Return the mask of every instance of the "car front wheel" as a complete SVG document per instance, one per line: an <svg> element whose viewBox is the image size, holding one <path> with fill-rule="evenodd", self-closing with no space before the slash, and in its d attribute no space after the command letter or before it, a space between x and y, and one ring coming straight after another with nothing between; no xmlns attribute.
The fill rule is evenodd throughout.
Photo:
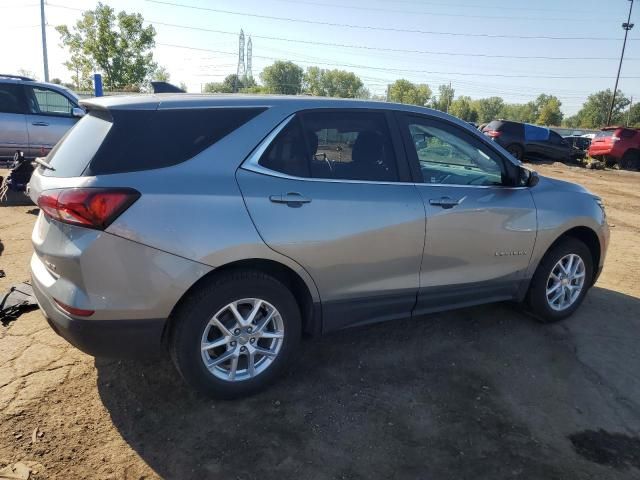
<svg viewBox="0 0 640 480"><path fill-rule="evenodd" d="M527 299L528 307L541 322L551 322L560 320L569 316L578 308L591 285L591 280L593 276L593 262L590 250L582 241L572 238L566 238L549 250L540 263L535 273L530 286Z"/></svg>
<svg viewBox="0 0 640 480"><path fill-rule="evenodd" d="M179 372L189 385L209 396L221 398L232 398L253 393L265 387L276 379L287 365L300 340L301 324L299 308L291 292L275 277L256 271L240 271L222 275L185 301L172 320L173 328L170 337L170 348L173 360Z"/></svg>

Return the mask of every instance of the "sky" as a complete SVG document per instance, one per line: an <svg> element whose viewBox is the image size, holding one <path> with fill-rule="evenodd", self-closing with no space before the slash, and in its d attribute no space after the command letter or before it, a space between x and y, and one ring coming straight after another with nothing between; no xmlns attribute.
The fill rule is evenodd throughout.
<svg viewBox="0 0 640 480"><path fill-rule="evenodd" d="M427 84L436 92L438 85L450 82L456 94L479 98L497 95L509 102L524 103L544 92L560 97L565 115L575 114L589 94L607 88L613 89L624 33L621 25L627 18L630 0L261 0L104 0L117 11L138 12L157 30L154 59L169 71L172 83L186 82L189 92L200 92L204 82L220 81L227 75L237 71L239 29L252 37L254 76L275 60L290 60L305 68L312 65L354 71L373 94L384 94L387 84L399 78ZM0 73L14 73L21 69L34 72L39 79L44 79L43 69L39 2L35 0L0 0ZM71 76L63 64L68 54L61 46L55 25L74 25L83 10L94 8L97 2L84 0L48 0L45 4L50 77L70 81ZM623 93L640 101L640 28L639 24L629 34L619 86ZM631 22L639 23L639 1L634 6Z"/></svg>

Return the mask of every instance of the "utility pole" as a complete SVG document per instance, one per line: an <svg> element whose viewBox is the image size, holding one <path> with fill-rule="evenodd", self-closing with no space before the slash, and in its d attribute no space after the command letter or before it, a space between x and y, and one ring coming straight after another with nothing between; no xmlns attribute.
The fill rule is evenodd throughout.
<svg viewBox="0 0 640 480"><path fill-rule="evenodd" d="M632 29L634 25L633 23L630 23L630 19L634 0L630 0L630 5L627 22L623 23L622 27L625 31L623 45L619 65L615 85L612 96L612 99L607 119L607 125L610 125L612 115L617 91L620 74L624 55L628 33Z"/></svg>
<svg viewBox="0 0 640 480"><path fill-rule="evenodd" d="M449 94L451 91L451 82L449 82L449 90L447 93L447 102L446 111L447 115L449 113L449 109L451 100L451 98L449 95Z"/></svg>
<svg viewBox="0 0 640 480"><path fill-rule="evenodd" d="M48 56L47 51L46 33L45 12L45 5L44 0L40 0L41 14L41 22L42 42L43 54L44 74L44 78L45 82L49 82Z"/></svg>

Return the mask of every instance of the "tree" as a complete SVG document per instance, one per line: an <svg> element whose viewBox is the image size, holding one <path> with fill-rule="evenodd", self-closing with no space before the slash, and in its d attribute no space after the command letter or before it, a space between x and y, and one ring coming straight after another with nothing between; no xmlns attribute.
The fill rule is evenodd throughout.
<svg viewBox="0 0 640 480"><path fill-rule="evenodd" d="M17 74L20 76L26 77L34 80L38 80L38 78L36 74L32 71L23 68L19 68L21 69L18 69Z"/></svg>
<svg viewBox="0 0 640 480"><path fill-rule="evenodd" d="M185 92L189 91L188 90L187 84L183 81L179 83L179 88Z"/></svg>
<svg viewBox="0 0 640 480"><path fill-rule="evenodd" d="M438 97L433 99L432 108L444 112L448 112L451 104L453 102L455 91L450 85L443 84L438 87Z"/></svg>
<svg viewBox="0 0 640 480"><path fill-rule="evenodd" d="M561 103L557 98L558 97L551 96L541 105L538 112L537 123L542 125L553 126L559 126L563 120L563 115L560 109Z"/></svg>
<svg viewBox="0 0 640 480"><path fill-rule="evenodd" d="M276 61L271 65L264 68L260 75L260 77L268 93L287 94L299 94L302 89L302 84L304 73L302 68L290 61Z"/></svg>
<svg viewBox="0 0 640 480"><path fill-rule="evenodd" d="M84 82L87 69L100 69L104 76L104 84L107 89L140 89L157 69L151 49L155 46L155 30L153 26L144 27L142 14L128 14L122 11L116 15L115 10L99 2L95 10L84 11L81 18L70 31L66 25L55 27L61 36L63 45L69 49L71 57L65 64L69 70L77 72L77 83Z"/></svg>
<svg viewBox="0 0 640 480"><path fill-rule="evenodd" d="M577 114L575 119L571 119L576 122L578 127L585 128L599 128L605 126L611 101L612 93L611 89L597 92L589 96ZM614 106L611 124L618 124L623 122L623 112L630 102L618 89Z"/></svg>
<svg viewBox="0 0 640 480"><path fill-rule="evenodd" d="M487 123L499 117L505 103L501 97L490 97L477 100L475 103L476 110L478 111L478 121L481 123Z"/></svg>
<svg viewBox="0 0 640 480"><path fill-rule="evenodd" d="M353 73L338 69L330 70L322 69L315 67L308 67L303 79L304 92L317 96L348 98L357 98L363 94L364 85L360 78Z"/></svg>
<svg viewBox="0 0 640 480"><path fill-rule="evenodd" d="M161 66L158 66L152 75L152 80L157 81L169 82L170 80L170 75L166 68Z"/></svg>
<svg viewBox="0 0 640 480"><path fill-rule="evenodd" d="M478 117L478 113L474 106L473 100L467 96L461 96L456 99L452 101L449 109L449 113L465 121L472 122L477 121Z"/></svg>
<svg viewBox="0 0 640 480"><path fill-rule="evenodd" d="M420 106L425 106L432 93L431 89L425 84L415 84L405 79L398 79L389 88L389 101L400 103L417 105Z"/></svg>
<svg viewBox="0 0 640 480"><path fill-rule="evenodd" d="M537 119L537 109L534 101L523 104L504 104L502 109L499 114L501 118L514 121L528 123L535 123Z"/></svg>
<svg viewBox="0 0 640 480"><path fill-rule="evenodd" d="M235 74L230 74L221 82L214 82L205 84L203 91L207 93L228 93L241 92L245 93L249 89L256 86L256 81L252 78L240 78Z"/></svg>
<svg viewBox="0 0 640 480"><path fill-rule="evenodd" d="M640 128L640 103L635 103L630 109L627 113L626 121L625 123L629 126Z"/></svg>

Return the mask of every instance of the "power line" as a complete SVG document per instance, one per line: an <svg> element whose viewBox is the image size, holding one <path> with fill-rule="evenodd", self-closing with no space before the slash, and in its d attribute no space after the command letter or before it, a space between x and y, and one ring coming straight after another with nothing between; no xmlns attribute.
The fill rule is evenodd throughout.
<svg viewBox="0 0 640 480"><path fill-rule="evenodd" d="M334 47L359 49L400 53L409 53L435 55L496 58L515 59L533 59L556 60L617 60L617 57L578 57L574 56L562 57L545 56L507 55L475 53L466 53L424 50L402 49L383 47L375 47L364 45L317 41L263 35L251 35L255 38L320 46L329 46ZM177 28L236 36L237 32L228 31L199 27L148 20L147 22L151 24ZM632 58L628 57L627 60L638 60L639 58Z"/></svg>
<svg viewBox="0 0 640 480"><path fill-rule="evenodd" d="M404 33L413 33L433 35L459 36L468 37L504 38L525 39L566 40L619 40L619 38L613 37L570 37L548 36L537 35L533 36L480 33L469 33L449 32L431 31L415 29L403 29L397 28L366 25L360 25L292 18L242 12L190 5L159 0L144 0L151 3L159 4L202 11L208 11L233 15L289 22L349 28Z"/></svg>
<svg viewBox="0 0 640 480"><path fill-rule="evenodd" d="M536 78L559 79L605 79L616 78L609 76L587 76L583 75L573 76L539 75L517 74L517 75L493 73L475 72L452 72L412 69L406 69L386 67L376 67L368 65L331 63L319 61L310 61L294 59L290 59L291 61L308 64L319 64L337 67L358 68L381 71L409 72L416 73L422 73L438 75L451 75L510 78ZM172 44L162 43L158 43L158 45L177 48L182 48L192 50L207 51L227 55L237 55L233 52L223 51ZM260 58L270 60L280 60L276 57L254 55L254 58ZM635 79L640 78L640 76L627 76L626 79Z"/></svg>
<svg viewBox="0 0 640 480"><path fill-rule="evenodd" d="M347 9L367 11L374 11L398 13L412 15L435 16L461 18L474 18L529 21L533 20L556 21L570 21L574 22L578 21L587 23L602 22L597 18L581 19L562 17L531 17L524 17L485 15L431 12L395 9L371 6L359 6L303 0L277 0L277 1L290 3L311 5Z"/></svg>

